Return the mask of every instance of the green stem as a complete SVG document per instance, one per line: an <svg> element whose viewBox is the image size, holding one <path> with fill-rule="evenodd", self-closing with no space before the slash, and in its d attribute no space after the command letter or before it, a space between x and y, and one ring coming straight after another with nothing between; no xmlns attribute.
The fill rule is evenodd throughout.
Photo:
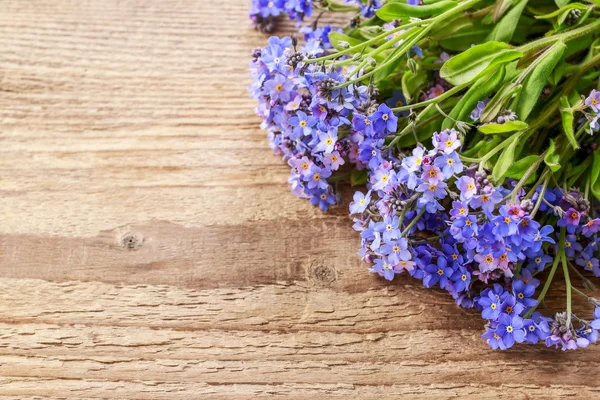
<svg viewBox="0 0 600 400"><path fill-rule="evenodd" d="M564 250L561 254L561 258L563 267L564 276L565 276L567 304L567 324L571 325L572 303L571 283L565 252L564 254Z"/></svg>
<svg viewBox="0 0 600 400"><path fill-rule="evenodd" d="M401 237L404 237L409 230L414 226L423 215L425 213L426 209L424 206L415 217L405 229L401 234Z"/></svg>
<svg viewBox="0 0 600 400"><path fill-rule="evenodd" d="M429 20L424 20L422 21L415 21L415 22L400 26L391 30L383 32L383 33L367 41L329 55L311 59L304 60L304 62L309 63L321 62L324 61L334 59L347 54L359 52L364 48L370 45L374 44L390 35L402 30L413 27L422 25L431 21Z"/></svg>
<svg viewBox="0 0 600 400"><path fill-rule="evenodd" d="M600 19L590 24L562 33L543 38L516 48L515 50L519 51L523 53L541 48L554 43L560 40L562 40L566 42L577 38L587 36L585 35L590 35L596 31L600 30Z"/></svg>

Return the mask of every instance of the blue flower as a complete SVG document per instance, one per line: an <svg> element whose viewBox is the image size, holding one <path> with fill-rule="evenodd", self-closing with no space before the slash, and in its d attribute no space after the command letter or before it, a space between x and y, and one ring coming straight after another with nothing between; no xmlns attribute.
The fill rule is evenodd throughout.
<svg viewBox="0 0 600 400"><path fill-rule="evenodd" d="M390 241L381 246L380 249L381 254L388 256L388 257L393 264L398 264L402 261L407 261L411 260L412 256L408 248L408 243L406 238L401 238L397 240Z"/></svg>
<svg viewBox="0 0 600 400"><path fill-rule="evenodd" d="M390 108L385 104L381 104L378 109L371 117L372 122L375 133L377 133L378 137L383 137L390 133L396 132L398 119L394 114Z"/></svg>
<svg viewBox="0 0 600 400"><path fill-rule="evenodd" d="M537 305L538 301L535 299L531 298L535 292L535 286L532 284L527 284L521 280L513 280L513 293L516 299L526 307L531 307Z"/></svg>
<svg viewBox="0 0 600 400"><path fill-rule="evenodd" d="M331 171L325 168L321 168L315 165L311 166L311 172L308 178L308 182L307 187L310 189L317 188L321 189L325 189L329 186L326 179L331 175Z"/></svg>
<svg viewBox="0 0 600 400"><path fill-rule="evenodd" d="M499 203L503 198L502 194L496 190L492 189L492 192L484 193L480 195L476 195L472 198L470 203L473 208L477 208L481 207L482 210L490 214L494 209L495 205Z"/></svg>
<svg viewBox="0 0 600 400"><path fill-rule="evenodd" d="M353 197L353 202L350 203L350 214L359 214L365 211L369 204L371 200L371 191L368 191L366 195L362 194L360 191L356 191Z"/></svg>
<svg viewBox="0 0 600 400"><path fill-rule="evenodd" d="M439 282L440 288L445 289L448 283L449 278L453 275L454 272L452 268L448 266L447 259L442 255L438 256L436 264L431 264L426 267L425 270L427 273L424 278L423 281L424 286L429 287L433 286Z"/></svg>
<svg viewBox="0 0 600 400"><path fill-rule="evenodd" d="M316 192L312 195L310 199L310 203L315 206L319 206L322 211L327 211L330 205L336 204L336 196L325 189L324 191L320 191Z"/></svg>
<svg viewBox="0 0 600 400"><path fill-rule="evenodd" d="M583 251L579 253L580 257L576 259L576 264L580 266L584 267L584 269L588 271L592 271L596 277L600 277L600 270L599 261L597 258L593 257L591 252L587 251Z"/></svg>
<svg viewBox="0 0 600 400"><path fill-rule="evenodd" d="M448 154L444 153L440 156L435 159L434 164L441 169L444 179L449 179L452 175L461 173L463 170L463 165L459 158L458 153L454 152Z"/></svg>
<svg viewBox="0 0 600 400"><path fill-rule="evenodd" d="M508 293L498 284L494 284L494 288L488 288L483 291L482 292L477 302L482 309L482 318L489 320L496 320L500 314L502 301L507 297Z"/></svg>
<svg viewBox="0 0 600 400"><path fill-rule="evenodd" d="M393 280L395 273L393 266L387 259L383 258L381 259L377 259L371 270L372 272L376 272L387 280Z"/></svg>
<svg viewBox="0 0 600 400"><path fill-rule="evenodd" d="M498 321L499 323L496 331L502 338L505 347L508 348L512 347L515 342L521 343L525 341L525 333L523 320L520 316L516 315L511 316L507 314L503 313L499 315Z"/></svg>

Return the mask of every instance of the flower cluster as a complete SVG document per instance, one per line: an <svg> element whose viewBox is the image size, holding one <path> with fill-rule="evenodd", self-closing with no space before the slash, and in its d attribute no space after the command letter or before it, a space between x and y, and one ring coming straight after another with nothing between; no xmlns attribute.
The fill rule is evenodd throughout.
<svg viewBox="0 0 600 400"><path fill-rule="evenodd" d="M306 43L301 52L296 51L292 39L288 37L281 39L273 37L269 40L269 46L255 51L251 67L254 80L251 90L252 95L259 102L255 112L263 118L262 127L268 129L271 148L287 161L292 171L289 181L293 193L300 197L309 198L312 203L325 210L337 200L332 186L327 179L348 161L356 163L358 151L357 137L349 134L351 112L368 102L374 94L365 86L350 85L336 88L346 81L346 75L352 71L342 66L324 72L316 63L308 64L303 62L305 57L319 55L332 46L325 39L330 28L326 27L316 30L304 29Z"/></svg>
<svg viewBox="0 0 600 400"><path fill-rule="evenodd" d="M591 173L585 188L580 183L586 166L561 177L559 159L590 153L596 149L596 138L582 139L581 132L598 130L600 115L600 93L595 90L585 99L562 97L560 109L575 126L570 138L550 139L552 147L514 161L520 138L528 138L533 129L522 120L522 106L499 102L491 91L468 100L458 99L448 116L441 102L460 89L442 78L439 66L453 59L445 52L432 53L431 47L420 48L416 40L422 20L412 19L405 26L398 20L360 31L381 47L354 46L337 38L336 48L349 50L336 55L330 40L331 26L301 28L306 43L298 50L295 38L271 38L267 47L254 50L251 66L253 83L249 90L258 103L256 111L268 133L271 148L291 166L290 182L294 194L325 210L341 200L335 190L336 182L349 178L352 183L366 184L366 190L357 191L349 207L361 239L360 255L371 271L389 281L405 272L428 287L447 291L459 306L476 309L485 322L484 338L492 349L508 349L516 343L543 344L569 351L597 342L600 325L600 302L573 287L569 273L575 273L587 289L593 286L586 275L600 277L599 235L600 219L589 192L598 190ZM558 267L566 279L567 308L550 316L540 310ZM256 16L267 6L299 19L311 11L298 5L313 5L309 2L254 2L264 8L252 8ZM382 62L381 52L385 49L407 68L399 85L401 73L380 85L377 80L391 62ZM592 320L571 310L571 296L574 290L595 306ZM362 16L369 17L382 5L377 1L347 1L359 5ZM416 131L428 121L441 117L429 132ZM577 150L579 141L583 148L577 153L560 149L570 145ZM573 112L582 112L585 118L576 121ZM429 64L429 68L420 68L415 60ZM420 1L409 0L408 5L420 5ZM493 165L502 161L502 172ZM412 109L425 108L417 115Z"/></svg>

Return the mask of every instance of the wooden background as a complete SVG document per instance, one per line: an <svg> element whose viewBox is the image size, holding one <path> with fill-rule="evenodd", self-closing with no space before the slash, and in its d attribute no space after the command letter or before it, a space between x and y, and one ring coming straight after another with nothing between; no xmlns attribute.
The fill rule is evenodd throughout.
<svg viewBox="0 0 600 400"><path fill-rule="evenodd" d="M250 28L247 18L248 1L160 0L1 0L0 5L0 230L0 399L195 399L288 396L292 398L504 398L597 398L600 394L600 347L573 353L522 346L507 352L491 352L480 338L483 323L474 313L458 309L447 295L426 289L406 277L389 284L369 275L355 253L359 244L344 207L325 214L289 194L286 166L269 150L247 93L249 52L267 39Z"/></svg>

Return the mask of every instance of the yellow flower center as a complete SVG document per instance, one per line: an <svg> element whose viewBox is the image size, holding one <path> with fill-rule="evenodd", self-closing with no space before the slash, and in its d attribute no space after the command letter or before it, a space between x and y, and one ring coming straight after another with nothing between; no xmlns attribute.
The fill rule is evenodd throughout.
<svg viewBox="0 0 600 400"><path fill-rule="evenodd" d="M319 173L315 173L313 179L316 180L320 180L320 175Z"/></svg>
<svg viewBox="0 0 600 400"><path fill-rule="evenodd" d="M279 84L277 86L276 84L275 90L279 92L283 90L283 85Z"/></svg>

